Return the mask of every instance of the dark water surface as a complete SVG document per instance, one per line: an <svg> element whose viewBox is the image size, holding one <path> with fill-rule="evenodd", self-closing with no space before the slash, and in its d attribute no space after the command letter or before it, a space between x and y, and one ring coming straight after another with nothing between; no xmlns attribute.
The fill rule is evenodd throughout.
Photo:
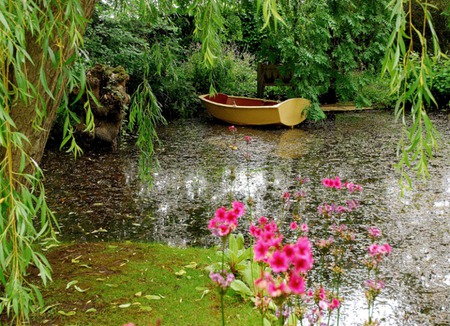
<svg viewBox="0 0 450 326"><path fill-rule="evenodd" d="M234 138L226 125L207 118L175 121L158 131L162 144L158 152L160 169L154 173L153 188L138 178L138 153L134 146L123 144L117 153L90 153L76 160L58 151L48 150L45 155L43 165L47 180L48 201L60 221L62 239L69 241L156 241L178 246L205 246L215 242L205 226L217 207L228 204L230 190L238 200L245 201L249 195L254 199L253 213L255 217L264 215L276 218L281 215L281 197L284 191L295 191L295 177L299 175L311 179L306 188L308 194L303 217L312 227L312 232L320 233L316 207L325 195L320 182L322 178L336 176L359 183L364 187L358 220L347 222L362 233L368 226L377 225L393 248L393 253L383 266L387 287L376 304L375 317L381 320L383 325L450 325L450 145L450 127L448 117L444 115L432 117L442 136L442 145L430 167L431 178L426 182L417 182L414 190L400 198L398 178L393 166L396 161L396 143L399 138L400 126L395 124L390 113L377 111L336 114L335 118L319 124L304 124L294 129L276 128L239 128L236 137L237 150L229 149ZM345 299L341 325L362 325L367 313L361 282L355 282L344 289ZM359 270L353 270L348 277L358 279ZM248 144L242 139L246 134L253 140ZM248 222L242 225L243 233Z"/></svg>

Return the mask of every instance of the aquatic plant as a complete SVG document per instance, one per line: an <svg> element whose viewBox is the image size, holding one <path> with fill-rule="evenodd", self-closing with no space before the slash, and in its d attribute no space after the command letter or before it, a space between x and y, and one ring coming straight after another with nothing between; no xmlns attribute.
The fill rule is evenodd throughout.
<svg viewBox="0 0 450 326"><path fill-rule="evenodd" d="M322 179L322 185L333 192L333 196L345 194L350 197L342 204L324 202L319 204L317 212L322 218L325 237L316 239L308 235L309 229L307 221L303 220L299 204L306 196L306 192L303 188L293 194L285 191L281 197L282 210L280 218L274 219L263 216L250 223L249 231L251 252L246 251L243 241L243 235L239 234L240 243L239 250L240 254L239 269L229 266L233 276L226 272L224 257L228 255L227 262L231 262L231 255L236 259L236 242L232 251L225 248L226 240L229 236L235 243L237 238L230 234L234 228L235 222L231 227L216 224L217 216L225 216L228 211L224 208L219 208L208 226L214 234L222 237L221 255L222 259L220 275L211 271L213 282L219 287L222 303L225 292L229 287L245 298L250 297L261 314L261 325L274 322L280 325L290 324L329 325L333 322L338 326L343 299L340 289L345 281L352 281L346 272L351 260L350 250L354 247L366 247L365 256L358 262L369 271L364 286L368 307L367 325L372 325L377 322L373 317L375 301L384 287L384 283L379 274L382 261L390 254L391 248L388 243L380 244L381 232L377 227L368 227L367 238L357 239L355 234L344 222L352 214L358 211L360 204L356 197L360 195L362 187L351 182L343 182L339 177ZM283 233L283 221L290 217L294 220L289 222L289 233L294 233L294 240L286 241L293 238L291 234ZM296 178L300 186L308 183L307 178ZM225 225L228 220L224 217L220 217ZM225 319L222 314L222 325Z"/></svg>
<svg viewBox="0 0 450 326"><path fill-rule="evenodd" d="M210 271L210 277L211 279L218 289L220 294L221 302L222 325L225 325L224 306L224 296L230 285L234 280L235 278L233 273L228 273L225 269L225 248L228 238L233 230L238 226L238 218L244 215L245 211L242 203L236 201L232 203L232 209L227 210L224 206L217 209L214 217L209 222L208 227L211 231L213 235L220 237L222 242L222 255L221 268L219 272Z"/></svg>

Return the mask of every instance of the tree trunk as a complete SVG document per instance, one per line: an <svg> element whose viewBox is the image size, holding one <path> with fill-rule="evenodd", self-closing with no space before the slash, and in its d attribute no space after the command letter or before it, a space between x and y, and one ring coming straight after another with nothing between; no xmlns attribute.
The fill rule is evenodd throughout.
<svg viewBox="0 0 450 326"><path fill-rule="evenodd" d="M46 115L38 129L33 126L33 122L36 117L36 109L37 102L34 98L28 104L18 101L11 106L12 108L10 115L16 125L16 131L23 133L28 138L29 143L24 145L25 152L38 163L40 162L49 134L51 128L56 117L56 113L65 88L56 89L58 77L60 72L53 67L49 59L48 61L44 63L43 69L47 77L47 81L48 87L54 96L54 100L40 87L39 91L42 95L44 99L46 108ZM29 33L27 39L27 50L34 64L29 61L25 62L28 78L33 85L39 85L40 71L40 63L43 57L43 49L37 38ZM80 0L81 7L84 11L84 16L88 21L92 15L97 0ZM68 43L68 38L62 39L64 48L63 53L65 59L71 56L73 51ZM18 152L14 156L13 166L18 167L20 156ZM52 42L48 44L56 44L56 40ZM54 51L56 54L56 45Z"/></svg>
<svg viewBox="0 0 450 326"><path fill-rule="evenodd" d="M81 117L81 123L75 128L81 135L82 142L85 146L106 147L115 150L117 141L125 114L125 110L130 101L130 97L126 91L126 83L129 78L123 67L119 66L114 68L106 65L98 64L86 72L86 83L96 100L84 94L79 103L77 112ZM89 101L91 110L94 117L95 129L94 133L85 132L86 126L86 119L84 107L86 101ZM78 89L75 93L77 96Z"/></svg>

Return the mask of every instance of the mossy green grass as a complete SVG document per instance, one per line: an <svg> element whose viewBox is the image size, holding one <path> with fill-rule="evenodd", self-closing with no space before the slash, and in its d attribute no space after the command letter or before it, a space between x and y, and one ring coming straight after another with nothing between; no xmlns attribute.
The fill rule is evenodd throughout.
<svg viewBox="0 0 450 326"><path fill-rule="evenodd" d="M133 323L137 326L144 325L221 325L220 298L209 277L209 273L205 268L219 258L215 249L193 248L178 248L157 244L129 243L98 243L64 244L46 254L53 268L53 282L41 288L46 305L41 314L33 314L30 325L77 325L81 326L96 325L112 326ZM244 300L230 289L225 296L225 313L227 325L258 325L261 321L259 313L253 308L252 302Z"/></svg>

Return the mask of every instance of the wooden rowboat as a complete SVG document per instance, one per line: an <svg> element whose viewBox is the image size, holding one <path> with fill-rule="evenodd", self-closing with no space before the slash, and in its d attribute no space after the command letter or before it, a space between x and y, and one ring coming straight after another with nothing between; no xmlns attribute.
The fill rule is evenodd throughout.
<svg viewBox="0 0 450 326"><path fill-rule="evenodd" d="M265 125L280 124L288 126L294 126L300 123L306 119L307 110L310 105L310 101L302 98L297 98L289 99L283 102L243 97L231 96L219 93L211 97L208 94L199 96L203 105L210 114L216 118L234 125Z"/></svg>

